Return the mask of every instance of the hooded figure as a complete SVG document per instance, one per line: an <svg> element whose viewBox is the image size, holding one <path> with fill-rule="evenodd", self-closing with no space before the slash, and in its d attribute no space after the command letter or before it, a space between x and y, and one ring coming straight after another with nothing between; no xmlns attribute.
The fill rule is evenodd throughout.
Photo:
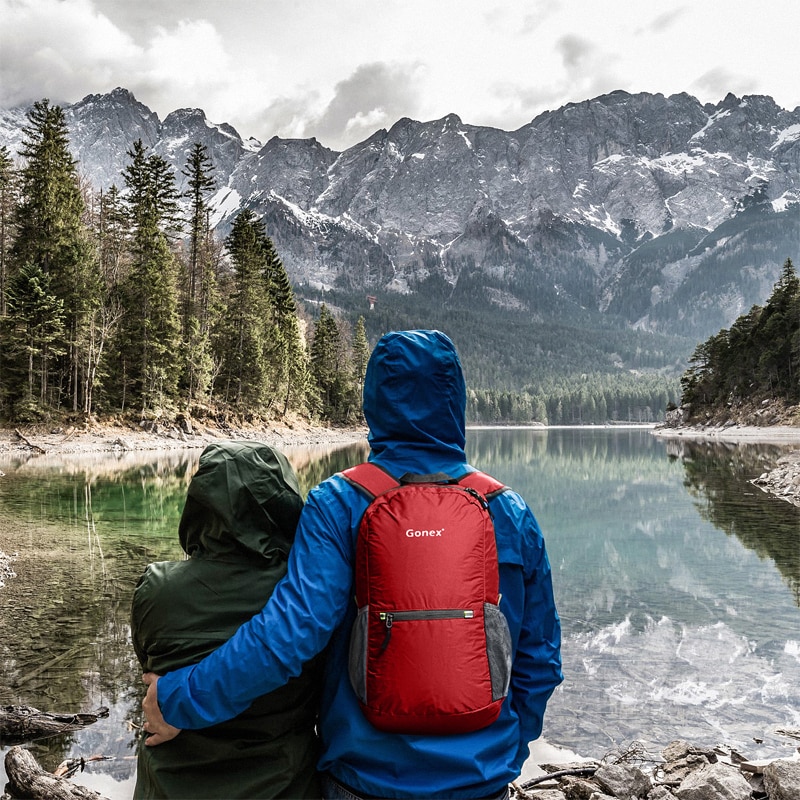
<svg viewBox="0 0 800 800"><path fill-rule="evenodd" d="M523 499L511 489L490 500L497 542L502 610L508 622L512 643L512 676L508 695L497 720L479 731L451 735L397 734L378 731L363 716L348 676L348 646L356 609L353 592L355 551L360 520L369 501L338 473L311 491L301 517L286 576L267 605L223 647L192 669L173 672L149 687L166 722L179 728L201 728L237 714L256 696L297 674L304 663L328 646L320 712L321 758L324 797L352 798L507 798L509 782L517 778L529 751L529 743L540 735L547 700L561 680L560 625L554 602L550 567L540 527ZM388 333L376 344L366 371L363 408L369 427L370 459L397 478L406 473L427 474L442 472L457 478L474 469L465 459L465 384L459 359L451 339L437 331L418 330ZM147 726L151 733L172 735L175 731L160 726L160 720Z"/></svg>
<svg viewBox="0 0 800 800"><path fill-rule="evenodd" d="M131 623L134 650L145 671L167 672L197 662L225 642L238 628L260 610L284 574L303 502L295 474L283 454L264 444L248 441L213 444L205 449L189 486L178 535L189 560L153 563L147 567L134 592ZM300 676L272 693L259 697L235 719L200 731L188 731L162 748L139 747L135 798L292 798L320 796L315 767L319 749L315 729L318 706L319 669L310 664Z"/></svg>

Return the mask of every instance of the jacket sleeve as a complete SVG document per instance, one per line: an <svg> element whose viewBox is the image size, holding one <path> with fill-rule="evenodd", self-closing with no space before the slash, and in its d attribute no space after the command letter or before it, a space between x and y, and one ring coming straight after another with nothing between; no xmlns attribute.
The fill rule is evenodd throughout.
<svg viewBox="0 0 800 800"><path fill-rule="evenodd" d="M303 664L324 649L332 633L344 619L351 593L354 551L352 512L343 498L348 493L352 502L355 491L338 478L331 478L311 492L302 513L288 563L288 571L261 612L241 627L224 645L197 664L168 673L158 683L159 706L166 721L176 727L187 729L203 728L232 718L246 709L256 697L276 689L301 672Z"/></svg>
<svg viewBox="0 0 800 800"><path fill-rule="evenodd" d="M534 515L521 497L513 492L507 492L495 513L497 525L512 525L516 530L521 550L523 593L518 641L512 667L511 685L514 710L518 716L520 727L520 740L517 760L520 766L529 755L529 743L541 735L546 704L555 689L563 680L561 665L561 626L554 599L550 565L543 536Z"/></svg>

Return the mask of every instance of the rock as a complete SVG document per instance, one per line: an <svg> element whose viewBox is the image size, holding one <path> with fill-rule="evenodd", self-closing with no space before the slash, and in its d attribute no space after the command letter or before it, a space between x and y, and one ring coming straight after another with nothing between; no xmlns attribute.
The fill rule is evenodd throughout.
<svg viewBox="0 0 800 800"><path fill-rule="evenodd" d="M698 747L681 740L674 740L661 752L666 762L661 768L666 782L679 782L695 771L709 764L717 762L717 754L711 749Z"/></svg>
<svg viewBox="0 0 800 800"><path fill-rule="evenodd" d="M598 791L597 785L581 778L569 777L565 777L561 783L566 800L591 800L593 795Z"/></svg>
<svg viewBox="0 0 800 800"><path fill-rule="evenodd" d="M647 796L647 800L676 800L676 797L669 788L662 786L658 786L653 788Z"/></svg>
<svg viewBox="0 0 800 800"><path fill-rule="evenodd" d="M751 787L737 768L727 764L717 762L690 773L681 783L674 793L677 800L751 800Z"/></svg>
<svg viewBox="0 0 800 800"><path fill-rule="evenodd" d="M641 800L647 796L651 786L651 780L638 767L625 763L604 765L595 772L594 778L605 792L621 800Z"/></svg>
<svg viewBox="0 0 800 800"><path fill-rule="evenodd" d="M794 759L781 759L767 764L763 770L765 789L770 800L798 800L800 796L800 760Z"/></svg>

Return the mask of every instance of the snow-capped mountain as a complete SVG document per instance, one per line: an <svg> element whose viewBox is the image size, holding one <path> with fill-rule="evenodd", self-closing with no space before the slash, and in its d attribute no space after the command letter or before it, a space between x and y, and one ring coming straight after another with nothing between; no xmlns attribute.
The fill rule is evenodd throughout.
<svg viewBox="0 0 800 800"><path fill-rule="evenodd" d="M120 182L128 148L138 138L181 170L195 141L205 144L216 168L215 220L223 234L242 204L262 215L294 281L364 290L419 291L428 279L482 288L484 301L538 313L557 297L567 303L620 316L631 325L703 336L724 326L755 303L764 303L786 257L797 258L800 241L800 109L787 112L766 96L727 97L716 105L704 105L689 95L613 93L544 113L515 132L470 125L453 115L429 123L403 119L343 152L332 151L314 139L246 141L228 124L211 124L201 110L175 110L162 120L123 88L106 95L91 95L65 110L75 152L84 174L99 188ZM22 109L0 110L0 141L14 151L21 137Z"/></svg>

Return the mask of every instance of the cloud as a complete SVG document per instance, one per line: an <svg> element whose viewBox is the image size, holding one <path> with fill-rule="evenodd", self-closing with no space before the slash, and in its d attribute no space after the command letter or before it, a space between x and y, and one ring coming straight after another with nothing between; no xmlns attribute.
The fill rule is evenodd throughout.
<svg viewBox="0 0 800 800"><path fill-rule="evenodd" d="M716 102L731 92L741 96L747 94L757 93L758 87L756 80L733 73L722 67L716 67L709 70L693 81L690 88L704 101Z"/></svg>
<svg viewBox="0 0 800 800"><path fill-rule="evenodd" d="M55 103L75 102L87 94L107 92L118 86L127 88L163 118L168 112L187 105L200 106L219 114L234 113L241 100L231 88L232 61L215 27L205 19L178 20L169 27L150 25L142 41L137 41L97 10L91 0L0 0L0 17L3 21L0 66L0 106L23 105L46 96ZM251 91L256 80L241 69L238 84L246 92Z"/></svg>
<svg viewBox="0 0 800 800"><path fill-rule="evenodd" d="M650 32L658 34L663 33L670 29L679 19L687 13L688 9L685 7L680 7L672 9L657 16L644 27L637 30L636 33L640 33L644 31Z"/></svg>
<svg viewBox="0 0 800 800"><path fill-rule="evenodd" d="M108 18L96 12L89 0L0 0L0 18L2 22L2 55L0 59L0 103L7 105L23 104L47 96L55 102L81 97L99 83L113 82L119 61L137 57L140 52L132 40L112 24Z"/></svg>
<svg viewBox="0 0 800 800"><path fill-rule="evenodd" d="M529 34L537 31L544 22L555 14L560 10L561 4L556 0L539 0L538 3L533 4L533 10L526 13L523 18L522 25L522 34Z"/></svg>
<svg viewBox="0 0 800 800"><path fill-rule="evenodd" d="M560 38L556 44L556 48L562 59L562 61L568 72L575 72L587 63L592 57L596 49L594 45L587 40L573 34L569 34Z"/></svg>
<svg viewBox="0 0 800 800"><path fill-rule="evenodd" d="M413 116L419 111L418 82L423 70L419 64L389 64L377 62L358 66L350 76L335 85L332 98L325 102L316 90L275 99L258 116L259 129L267 131L266 136L276 135L287 137L316 137L325 145L335 150L342 150L367 138L380 128L391 126L401 116Z"/></svg>
<svg viewBox="0 0 800 800"><path fill-rule="evenodd" d="M415 115L419 106L416 93L417 79L421 69L419 65L391 65L383 63L372 63L359 66L351 76L335 85L334 96L322 114L310 126L321 140L334 142L337 146L362 140L379 128L393 124L399 117Z"/></svg>

